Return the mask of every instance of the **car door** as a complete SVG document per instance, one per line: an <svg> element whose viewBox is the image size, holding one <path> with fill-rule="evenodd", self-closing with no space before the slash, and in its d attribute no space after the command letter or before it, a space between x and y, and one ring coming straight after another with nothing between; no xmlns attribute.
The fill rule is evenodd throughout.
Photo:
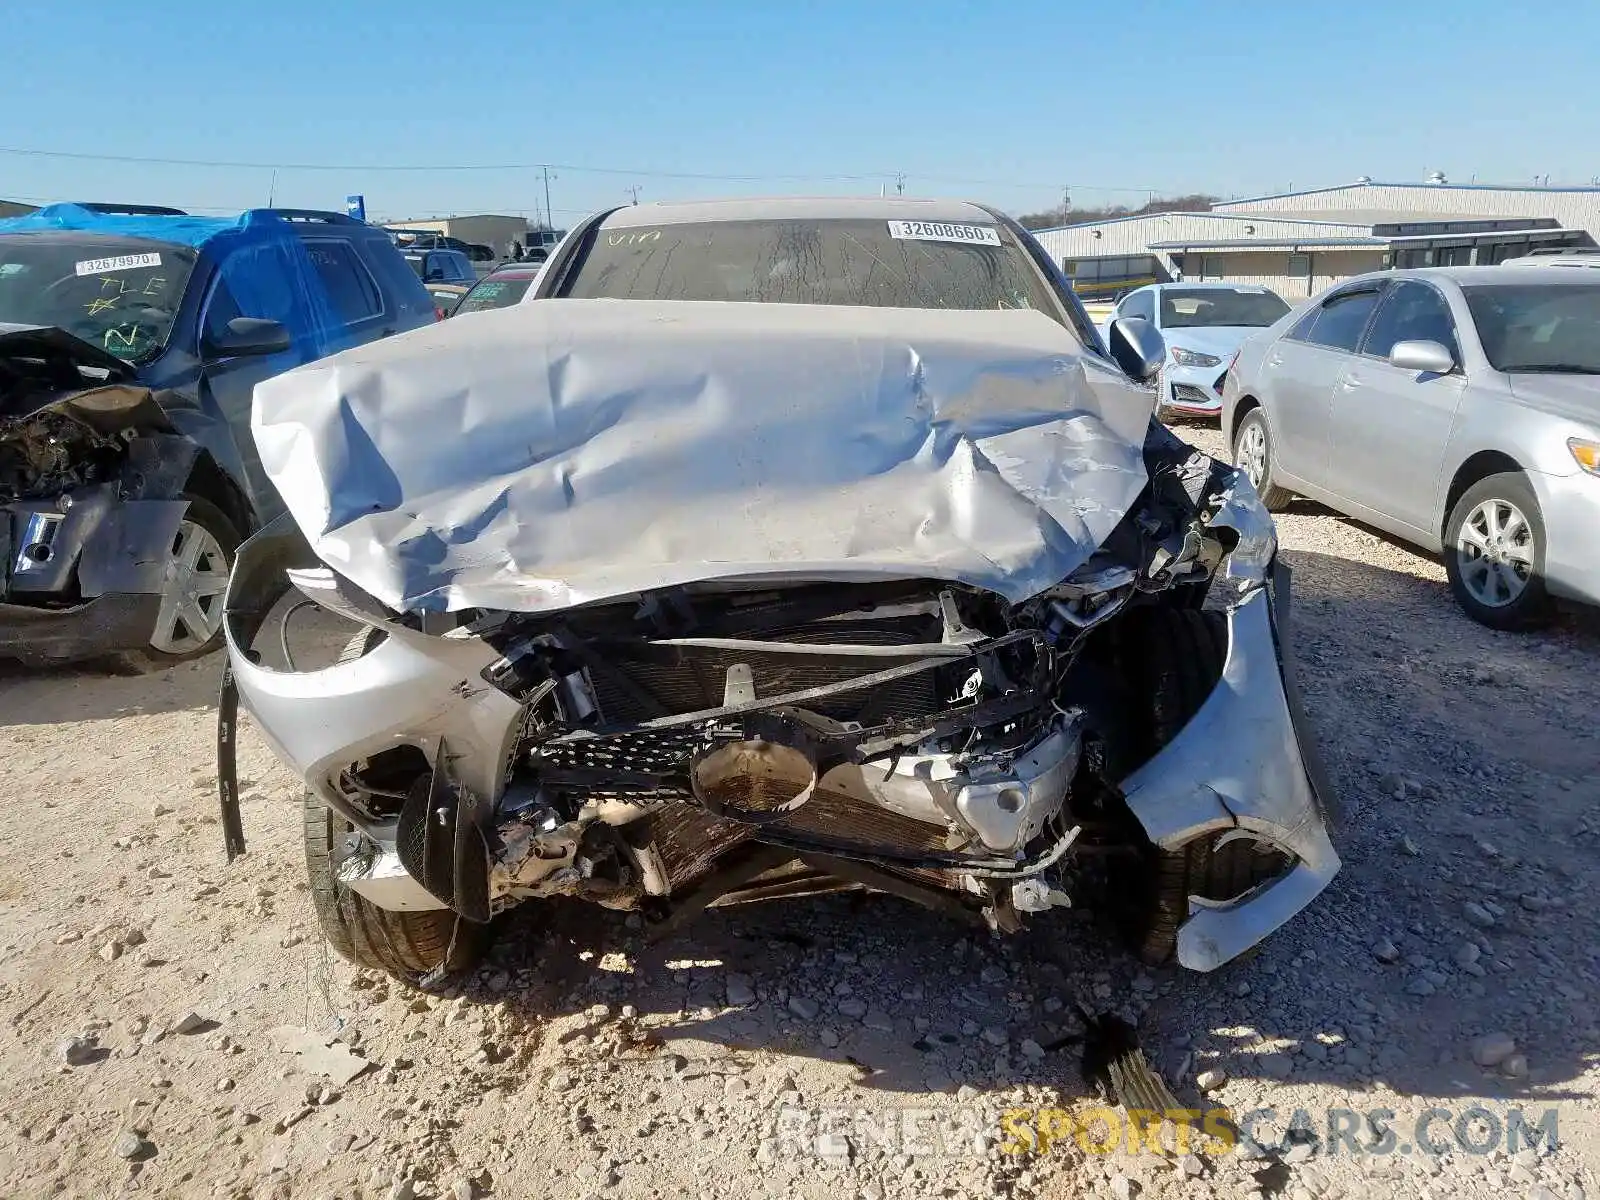
<svg viewBox="0 0 1600 1200"><path fill-rule="evenodd" d="M1329 294L1264 353L1258 387L1266 408L1279 480L1310 492L1324 486L1331 449L1328 419L1334 389L1355 352L1384 286L1383 281L1365 281Z"/></svg>
<svg viewBox="0 0 1600 1200"><path fill-rule="evenodd" d="M302 351L306 339L297 337L292 348L273 355L205 359L201 374L202 401L226 420L238 449L253 504L264 522L283 511L280 498L262 469L249 426L254 385L301 364L310 356ZM210 284L200 317L202 352L209 339L223 333L231 319L242 316L278 321L293 331L304 327L304 319L296 321L296 299L288 262L278 246L238 249L221 263Z"/></svg>
<svg viewBox="0 0 1600 1200"><path fill-rule="evenodd" d="M395 331L395 314L388 312L381 288L352 242L345 238L321 237L305 239L306 249L338 322L338 328L330 330L329 353L361 344Z"/></svg>
<svg viewBox="0 0 1600 1200"><path fill-rule="evenodd" d="M1328 487L1351 507L1360 507L1403 526L1424 536L1436 521L1437 478L1466 385L1455 324L1445 297L1431 284L1418 280L1399 280L1389 290L1376 310L1358 354L1349 359L1334 393L1330 414L1331 448ZM1399 341L1432 341L1446 346L1459 366L1448 374L1431 374L1401 369L1388 362L1389 351Z"/></svg>

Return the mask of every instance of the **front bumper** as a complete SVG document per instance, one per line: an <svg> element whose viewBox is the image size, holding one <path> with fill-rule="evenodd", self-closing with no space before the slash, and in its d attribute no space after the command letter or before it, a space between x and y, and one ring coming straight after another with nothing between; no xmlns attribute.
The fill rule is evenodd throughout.
<svg viewBox="0 0 1600 1200"><path fill-rule="evenodd" d="M0 602L0 658L13 659L33 667L79 662L120 649L132 649L146 644L156 623L160 602L159 595L110 594L67 608L46 608Z"/></svg>
<svg viewBox="0 0 1600 1200"><path fill-rule="evenodd" d="M188 504L183 500L122 500L113 485L98 485L47 501L23 501L0 507L0 656L35 665L79 661L117 650L145 646L156 623L168 552Z"/></svg>
<svg viewBox="0 0 1600 1200"><path fill-rule="evenodd" d="M1228 614L1229 648L1221 682L1179 735L1122 784L1127 803L1153 843L1168 850L1236 828L1291 854L1296 864L1285 874L1236 899L1219 904L1192 897L1189 918L1178 930L1178 961L1197 972L1215 969L1265 938L1310 903L1328 885L1341 864L1328 835L1327 814L1334 800L1304 719L1275 608L1287 612L1288 572L1281 565L1275 572L1273 589L1257 591Z"/></svg>
<svg viewBox="0 0 1600 1200"><path fill-rule="evenodd" d="M1545 586L1552 595L1593 605L1600 605L1600 523L1600 479L1580 471L1566 476L1529 472L1540 503L1546 533Z"/></svg>
<svg viewBox="0 0 1600 1200"><path fill-rule="evenodd" d="M1221 385L1227 369L1227 359L1217 365L1208 367L1181 366L1168 362L1162 371L1160 386L1160 406L1162 410L1186 415L1212 417L1220 415L1222 404Z"/></svg>
<svg viewBox="0 0 1600 1200"><path fill-rule="evenodd" d="M395 819L373 821L351 806L336 782L348 763L403 744L416 746L433 762L447 751L453 779L487 802L499 799L520 724L520 704L482 681L481 673L499 654L478 638L428 635L395 625L363 656L320 670L287 673L262 665L248 649L280 587L284 568L315 564L297 530L283 520L247 541L238 558L228 594L225 632L239 696L279 755L323 801L364 831L380 851L367 875L345 882L385 908L444 907L398 865ZM1279 566L1271 589L1257 588L1228 615L1230 645L1222 680L1183 732L1122 784L1129 806L1153 843L1169 849L1228 830L1242 830L1291 854L1296 864L1287 874L1228 904L1193 901L1190 916L1179 932L1178 961L1193 970L1211 970L1258 942L1312 901L1339 868L1323 815L1332 798L1315 760L1313 742L1300 731L1301 716L1286 644L1280 644L1274 610L1288 605L1287 570Z"/></svg>

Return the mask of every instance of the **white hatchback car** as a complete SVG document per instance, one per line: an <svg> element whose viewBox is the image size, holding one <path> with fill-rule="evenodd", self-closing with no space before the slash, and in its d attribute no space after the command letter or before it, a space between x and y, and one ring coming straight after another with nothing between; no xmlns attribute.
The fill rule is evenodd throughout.
<svg viewBox="0 0 1600 1200"><path fill-rule="evenodd" d="M1158 382L1158 415L1178 414L1200 417L1218 417L1222 403L1222 380L1244 340L1272 324L1289 311L1289 305L1266 287L1227 283L1170 283L1151 285L1130 292L1120 300L1106 322L1137 316L1151 323L1164 337L1167 353Z"/></svg>

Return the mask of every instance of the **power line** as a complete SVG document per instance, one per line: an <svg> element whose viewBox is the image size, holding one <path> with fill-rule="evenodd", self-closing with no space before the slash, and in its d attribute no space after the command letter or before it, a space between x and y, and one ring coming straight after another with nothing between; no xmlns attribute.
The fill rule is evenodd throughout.
<svg viewBox="0 0 1600 1200"><path fill-rule="evenodd" d="M901 190L908 178L927 183L1058 191L1060 184L944 176L898 171L879 171L860 173L778 174L748 174L671 171L537 162L483 163L355 164L266 162L85 153L20 147L0 147L0 154L83 161L225 169L360 173L365 172L400 172L569 171L578 173L724 182L892 182ZM1150 192L1150 185L1109 185L1073 184L1080 191L1117 192Z"/></svg>
<svg viewBox="0 0 1600 1200"><path fill-rule="evenodd" d="M539 162L450 164L446 163L409 164L379 164L283 163L98 154L0 146L0 154L145 165L163 165L231 169L304 171L377 172L553 171L716 181L804 181L809 180L862 181L891 176L892 172L866 174L764 175L661 171Z"/></svg>

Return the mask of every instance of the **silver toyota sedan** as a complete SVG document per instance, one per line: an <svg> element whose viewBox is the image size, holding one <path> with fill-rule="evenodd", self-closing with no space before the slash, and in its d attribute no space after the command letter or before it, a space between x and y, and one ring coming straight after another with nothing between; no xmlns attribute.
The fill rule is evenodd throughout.
<svg viewBox="0 0 1600 1200"><path fill-rule="evenodd" d="M1245 343L1223 386L1223 427L1235 459L1271 509L1281 509L1297 493L1433 551L1442 552L1452 592L1469 616L1496 629L1528 628L1548 618L1554 597L1600 605L1600 278L1557 268L1468 267L1380 272L1344 281Z"/></svg>

